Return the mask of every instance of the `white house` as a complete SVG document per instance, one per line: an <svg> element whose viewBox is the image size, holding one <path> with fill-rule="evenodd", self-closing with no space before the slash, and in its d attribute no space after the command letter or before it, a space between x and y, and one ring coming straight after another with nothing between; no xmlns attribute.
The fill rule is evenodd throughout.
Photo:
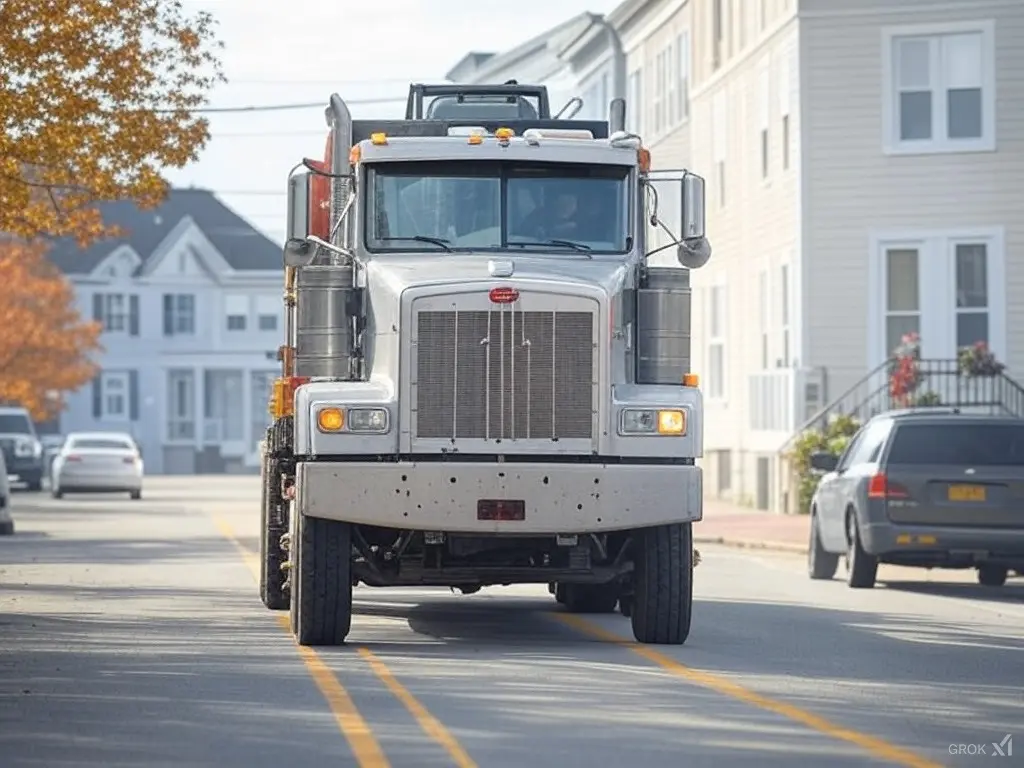
<svg viewBox="0 0 1024 768"><path fill-rule="evenodd" d="M765 509L793 506L781 471L780 451L809 417L859 383L864 398L886 386L880 367L906 331L920 332L924 358L953 361L959 348L984 339L1013 374L1024 368L1024 335L1008 332L1024 326L1024 303L1013 286L1024 285L1024 202L1019 183L1024 163L1024 56L1024 2L1011 0L627 0L606 17L619 34L626 57L628 117L651 149L654 169L688 167L708 179L708 227L715 254L707 267L694 273L694 357L700 364L707 406L704 467L707 493ZM579 93L604 93L616 60L601 29L591 28L558 53L574 74Z"/></svg>
<svg viewBox="0 0 1024 768"><path fill-rule="evenodd" d="M166 474L256 471L255 449L270 419L267 410L270 385L279 369L275 353L283 338L281 249L205 190L174 189L160 208L145 212L126 202L103 206L105 220L126 230L123 239L101 242L81 251L73 242L57 242L50 256L74 285L81 313L103 323L101 372L90 385L71 395L60 421L61 431L109 429L133 433L142 449L148 472Z"/></svg>

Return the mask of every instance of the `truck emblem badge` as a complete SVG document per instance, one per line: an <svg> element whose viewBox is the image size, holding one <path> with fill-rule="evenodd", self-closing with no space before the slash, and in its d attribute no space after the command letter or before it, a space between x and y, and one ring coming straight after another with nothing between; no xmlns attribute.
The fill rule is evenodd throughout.
<svg viewBox="0 0 1024 768"><path fill-rule="evenodd" d="M489 290L489 298L492 303L503 304L511 304L518 300L519 296L519 291L511 287L497 287Z"/></svg>
<svg viewBox="0 0 1024 768"><path fill-rule="evenodd" d="M488 263L488 270L491 277L502 278L511 277L514 273L515 266L513 261L509 260L490 260Z"/></svg>

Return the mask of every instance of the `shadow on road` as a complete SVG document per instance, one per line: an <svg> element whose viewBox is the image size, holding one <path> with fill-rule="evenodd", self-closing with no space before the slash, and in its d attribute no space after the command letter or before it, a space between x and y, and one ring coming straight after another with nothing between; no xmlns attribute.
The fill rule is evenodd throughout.
<svg viewBox="0 0 1024 768"><path fill-rule="evenodd" d="M882 582L887 589L919 594L925 594L973 600L989 601L999 603L1024 603L1024 580L1008 580L1004 586L994 587L962 583L902 581L886 581Z"/></svg>

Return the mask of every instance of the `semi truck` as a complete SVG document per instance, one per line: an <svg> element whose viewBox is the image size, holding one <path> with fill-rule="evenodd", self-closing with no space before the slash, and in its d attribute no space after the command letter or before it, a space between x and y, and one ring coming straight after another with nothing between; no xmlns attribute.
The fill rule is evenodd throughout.
<svg viewBox="0 0 1024 768"><path fill-rule="evenodd" d="M705 234L704 179L691 171L654 171L642 137L626 129L626 101L612 100L605 120L566 119L583 104L577 98L553 118L546 88L511 82L496 86L411 85L404 120L356 120L339 94L325 104L327 136L324 158L302 160L288 175L288 238L283 250L285 329L269 408L272 420L261 448L261 600L270 610L289 610L293 632L301 645L341 645L352 630L353 587L437 586L470 594L490 585L545 584L566 612L624 614L641 644L684 644L690 631L694 559L692 524L702 519L703 401L690 353L690 270L705 266L712 252Z"/></svg>

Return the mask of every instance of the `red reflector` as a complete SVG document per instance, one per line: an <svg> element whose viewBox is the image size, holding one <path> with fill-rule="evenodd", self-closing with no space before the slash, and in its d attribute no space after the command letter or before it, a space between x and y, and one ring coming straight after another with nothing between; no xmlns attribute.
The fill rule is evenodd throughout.
<svg viewBox="0 0 1024 768"><path fill-rule="evenodd" d="M81 461L81 457L74 455L70 455L65 458L65 461L70 462L77 462Z"/></svg>
<svg viewBox="0 0 1024 768"><path fill-rule="evenodd" d="M478 500L477 520L506 521L525 521L525 502L521 500Z"/></svg>
<svg viewBox="0 0 1024 768"><path fill-rule="evenodd" d="M500 287L489 290L489 298L492 303L512 303L519 299L519 291L511 287Z"/></svg>
<svg viewBox="0 0 1024 768"><path fill-rule="evenodd" d="M304 384L309 383L311 377L303 377L293 376L288 379L290 388L293 390Z"/></svg>

